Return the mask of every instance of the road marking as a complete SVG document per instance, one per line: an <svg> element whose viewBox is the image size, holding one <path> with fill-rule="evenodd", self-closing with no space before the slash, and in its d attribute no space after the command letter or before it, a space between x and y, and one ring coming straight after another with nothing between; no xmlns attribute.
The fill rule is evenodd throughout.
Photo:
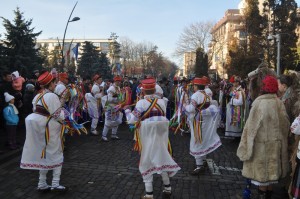
<svg viewBox="0 0 300 199"><path fill-rule="evenodd" d="M210 171L211 171L212 175L221 175L220 169L221 170L232 171L237 172L241 172L241 170L237 168L225 167L221 166L217 166L213 160L211 159L207 159L207 163Z"/></svg>

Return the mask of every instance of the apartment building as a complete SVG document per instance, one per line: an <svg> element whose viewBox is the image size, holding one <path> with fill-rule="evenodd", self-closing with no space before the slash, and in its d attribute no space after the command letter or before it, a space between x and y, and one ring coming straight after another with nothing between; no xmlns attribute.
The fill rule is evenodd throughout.
<svg viewBox="0 0 300 199"><path fill-rule="evenodd" d="M233 37L237 37L241 38L245 36L241 28L241 25L243 21L243 17L241 13L240 14L240 9L230 9L225 12L225 16L215 24L211 31L212 40L209 46L209 52L211 63L210 69L216 71L219 77L227 79L228 77L225 67L227 62L228 50L228 46Z"/></svg>
<svg viewBox="0 0 300 199"><path fill-rule="evenodd" d="M97 47L97 49L104 53L107 53L108 58L109 58L111 63L119 63L119 56L115 56L110 54L110 44L114 41L111 39L65 39L64 44L63 50L65 57L67 54L71 57L74 57L74 53L73 49L76 47L77 43L79 47L78 50L78 56L79 58L82 51L81 45L82 46L86 40L90 42L94 44L93 45ZM61 49L62 44L62 40L50 38L51 39L38 39L36 42L36 47L39 47L47 45L48 47L48 51L50 52L55 49Z"/></svg>

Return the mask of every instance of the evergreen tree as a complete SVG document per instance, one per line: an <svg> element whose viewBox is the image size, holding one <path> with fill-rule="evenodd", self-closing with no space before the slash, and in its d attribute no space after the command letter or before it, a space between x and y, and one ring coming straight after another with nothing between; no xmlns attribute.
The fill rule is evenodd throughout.
<svg viewBox="0 0 300 199"><path fill-rule="evenodd" d="M81 76L82 77L89 75L90 76L96 74L100 74L103 78L104 79L110 79L112 78L112 74L111 69L109 65L109 61L106 54L99 51L96 46L94 46L91 42L85 41L84 45L82 47L82 52L81 56L78 61L78 67L77 74Z"/></svg>
<svg viewBox="0 0 300 199"><path fill-rule="evenodd" d="M0 42L0 69L1 71L6 70L8 69L7 60L7 58L5 54L6 50L5 46ZM1 34L0 36L1 38Z"/></svg>
<svg viewBox="0 0 300 199"><path fill-rule="evenodd" d="M32 19L26 21L23 17L23 13L17 8L14 12L15 18L12 22L7 19L2 17L4 26L6 30L5 37L2 41L5 47L7 47L5 51L5 56L7 56L8 61L7 63L10 70L17 70L24 76L25 76L38 67L42 65L42 60L38 53L38 49L35 48L36 44L36 37L40 35L41 31L34 34L34 28L29 28L32 24Z"/></svg>
<svg viewBox="0 0 300 199"><path fill-rule="evenodd" d="M107 59L107 54L105 53L100 53L100 58L99 63L98 72L103 78L104 79L111 79L113 78L111 69L108 58Z"/></svg>
<svg viewBox="0 0 300 199"><path fill-rule="evenodd" d="M281 45L280 47L281 53L280 57L281 73L286 69L295 69L297 65L296 60L299 60L299 56L298 56L296 47L297 37L295 30L299 22L299 18L297 16L297 3L293 0L266 0L264 6L265 4L265 12L272 13L272 31L268 33L274 35L279 34L281 38ZM273 64L277 63L277 44L275 39L271 44L270 52L271 54L270 56Z"/></svg>
<svg viewBox="0 0 300 199"><path fill-rule="evenodd" d="M196 61L194 69L195 73L195 76L198 77L207 76L208 78L208 56L201 47L196 50Z"/></svg>
<svg viewBox="0 0 300 199"><path fill-rule="evenodd" d="M60 50L59 46L56 46L49 54L49 65L51 69L54 68L58 69L60 67L60 63L61 57Z"/></svg>
<svg viewBox="0 0 300 199"><path fill-rule="evenodd" d="M114 62L120 58L121 49L121 47L120 43L117 42L117 40L119 36L117 36L117 34L112 32L110 36L110 38L112 41L109 46L109 53L112 60L112 64L117 64Z"/></svg>
<svg viewBox="0 0 300 199"><path fill-rule="evenodd" d="M43 68L48 68L50 67L49 58L50 53L49 52L48 48L48 44L44 44L44 45L40 47L39 52L40 55L43 61L43 64L41 64L45 67Z"/></svg>
<svg viewBox="0 0 300 199"><path fill-rule="evenodd" d="M229 76L234 75L238 75L242 77L246 77L248 73L256 69L261 62L261 58L264 54L263 50L264 42L262 35L263 30L264 18L260 15L258 5L258 0L246 0L247 5L244 11L244 21L243 28L240 34L244 36L244 40L238 40L232 37L231 43L229 46L229 61L227 67L227 71Z"/></svg>

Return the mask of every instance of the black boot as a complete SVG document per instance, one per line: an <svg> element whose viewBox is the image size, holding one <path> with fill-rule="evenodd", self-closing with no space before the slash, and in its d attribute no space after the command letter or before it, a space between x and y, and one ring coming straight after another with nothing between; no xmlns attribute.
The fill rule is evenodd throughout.
<svg viewBox="0 0 300 199"><path fill-rule="evenodd" d="M267 190L266 195L266 199L272 199L272 195L273 191Z"/></svg>

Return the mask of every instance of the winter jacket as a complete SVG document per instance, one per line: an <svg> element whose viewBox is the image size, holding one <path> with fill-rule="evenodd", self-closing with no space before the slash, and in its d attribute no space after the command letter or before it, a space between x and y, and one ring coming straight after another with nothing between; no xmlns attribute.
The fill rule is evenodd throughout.
<svg viewBox="0 0 300 199"><path fill-rule="evenodd" d="M5 107L3 111L3 115L6 121L6 125L17 125L19 121L19 118L17 113L16 115L14 109L12 105L9 105Z"/></svg>
<svg viewBox="0 0 300 199"><path fill-rule="evenodd" d="M287 175L288 171L288 145L287 147L289 128L289 121L283 102L279 100L275 94L266 94L258 97L254 101L244 128L239 146L237 151L237 155L243 163L242 175L247 178L260 182L276 181Z"/></svg>

